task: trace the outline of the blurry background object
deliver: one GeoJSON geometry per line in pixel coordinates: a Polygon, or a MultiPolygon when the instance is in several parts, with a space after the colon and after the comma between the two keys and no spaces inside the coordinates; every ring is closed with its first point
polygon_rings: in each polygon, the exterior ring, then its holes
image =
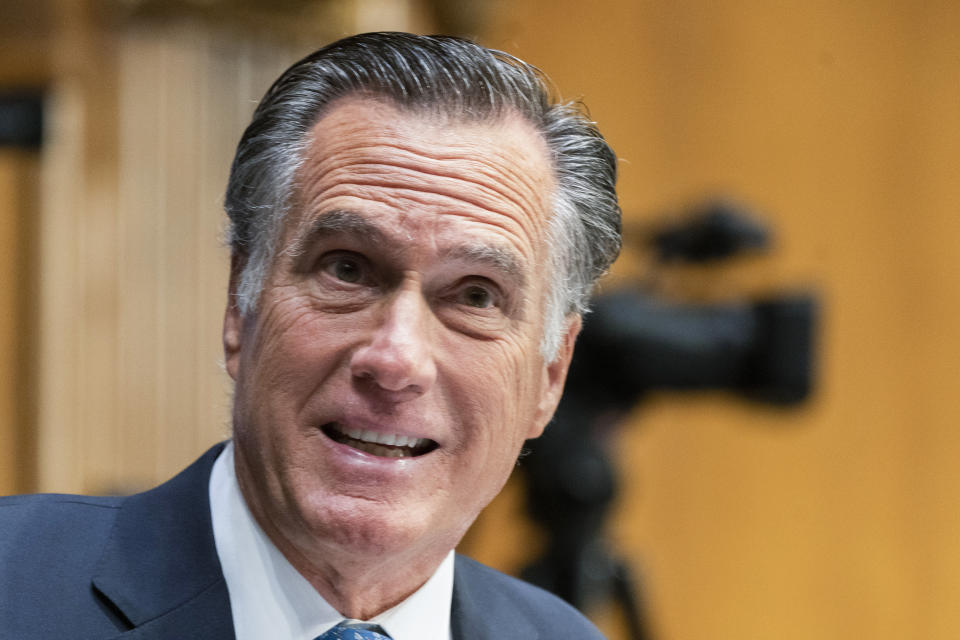
{"type": "MultiPolygon", "coordinates": [[[[658,297],[654,283],[599,295],[581,333],[561,404],[546,433],[530,445],[531,453],[522,460],[529,513],[546,531],[546,551],[522,572],[523,577],[561,596],[580,609],[588,612],[605,603],[620,607],[632,640],[653,638],[647,619],[643,579],[607,540],[606,521],[620,489],[619,472],[610,458],[619,440],[618,423],[653,390],[726,390],[750,399],[785,407],[806,401],[814,384],[816,303],[812,294],[784,293],[761,300],[700,304],[678,304],[658,297]]],[[[731,258],[742,252],[768,249],[770,233],[744,210],[722,202],[711,203],[666,228],[650,230],[647,240],[658,263],[709,263],[731,258]]]]}
{"type": "MultiPolygon", "coordinates": [[[[957,402],[960,298],[957,251],[960,241],[960,82],[960,3],[950,1],[681,3],[662,1],[491,0],[485,3],[384,0],[251,1],[4,0],[0,9],[0,90],[39,89],[44,97],[42,147],[0,149],[0,490],[112,491],[137,489],[169,476],[226,433],[229,386],[218,366],[227,252],[217,247],[223,188],[234,145],[254,105],[279,70],[325,41],[362,29],[456,30],[544,67],[567,99],[582,96],[622,160],[620,188],[631,241],[604,290],[654,280],[662,298],[698,305],[751,300],[810,284],[822,299],[816,394],[795,410],[759,405],[720,391],[683,395],[652,390],[626,417],[614,453],[622,489],[610,512],[610,541],[643,576],[646,609],[657,638],[844,640],[851,638],[950,640],[960,634],[960,406],[957,402]],[[716,194],[730,194],[758,209],[776,234],[776,252],[748,252],[716,263],[659,265],[635,238],[668,221],[639,212],[677,211],[716,194]]],[[[517,478],[470,535],[464,550],[514,573],[544,550],[544,533],[523,514],[523,485],[517,478]]],[[[594,612],[612,638],[626,637],[617,614],[594,612]]]]}
{"type": "Polygon", "coordinates": [[[43,121],[43,97],[40,91],[25,89],[10,91],[0,91],[0,147],[12,147],[30,149],[38,149],[42,143],[43,121]]]}

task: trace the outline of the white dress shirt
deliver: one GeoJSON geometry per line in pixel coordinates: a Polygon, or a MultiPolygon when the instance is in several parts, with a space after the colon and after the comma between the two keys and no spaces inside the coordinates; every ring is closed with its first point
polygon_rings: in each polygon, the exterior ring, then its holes
{"type": "MultiPolygon", "coordinates": [[[[344,619],[285,558],[256,523],[242,496],[235,476],[233,443],[229,442],[215,463],[211,475],[209,488],[213,530],[217,550],[228,590],[237,640],[287,639],[292,640],[312,640],[344,619]]],[[[404,601],[369,621],[381,625],[394,640],[451,640],[450,615],[453,586],[454,555],[451,551],[428,581],[404,601]]]]}

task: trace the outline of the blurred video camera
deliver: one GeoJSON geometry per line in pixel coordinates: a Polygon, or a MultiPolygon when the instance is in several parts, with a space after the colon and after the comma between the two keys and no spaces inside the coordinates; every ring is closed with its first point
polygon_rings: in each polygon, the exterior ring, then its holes
{"type": "MultiPolygon", "coordinates": [[[[637,580],[628,564],[611,551],[602,534],[609,508],[617,494],[617,476],[609,455],[611,428],[651,390],[725,390],[755,401],[782,406],[796,405],[807,399],[813,388],[817,302],[812,293],[791,293],[731,302],[679,302],[668,298],[649,284],[598,296],[578,340],[563,396],[554,419],[541,438],[530,443],[530,453],[520,463],[527,482],[527,511],[548,533],[547,551],[524,571],[523,577],[557,594],[584,610],[597,600],[614,599],[623,607],[634,640],[649,639],[637,580]]],[[[653,256],[654,271],[676,266],[699,265],[707,268],[739,254],[768,251],[771,234],[745,210],[726,202],[714,202],[684,215],[678,223],[661,225],[641,236],[653,256]]]]}

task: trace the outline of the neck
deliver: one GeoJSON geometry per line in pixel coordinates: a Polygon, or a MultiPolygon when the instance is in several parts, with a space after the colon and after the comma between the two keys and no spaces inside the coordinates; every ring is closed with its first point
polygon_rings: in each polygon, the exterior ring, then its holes
{"type": "Polygon", "coordinates": [[[410,558],[384,555],[372,558],[352,556],[340,549],[309,556],[283,539],[276,539],[267,532],[268,536],[291,564],[316,590],[328,603],[345,617],[361,620],[369,620],[401,603],[424,585],[434,575],[447,553],[427,559],[422,557],[410,558]],[[326,560],[330,558],[335,558],[334,563],[326,560]]]}

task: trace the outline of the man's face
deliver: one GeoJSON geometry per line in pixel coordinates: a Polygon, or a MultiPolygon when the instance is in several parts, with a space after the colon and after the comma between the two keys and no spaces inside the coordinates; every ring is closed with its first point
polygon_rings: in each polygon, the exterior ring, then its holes
{"type": "Polygon", "coordinates": [[[237,473],[246,500],[268,534],[309,561],[331,551],[361,556],[373,553],[432,561],[455,545],[471,522],[506,482],[524,440],[540,434],[558,402],[579,321],[573,318],[558,360],[547,364],[539,353],[547,282],[545,228],[553,182],[544,142],[527,122],[512,115],[492,124],[440,122],[369,99],[349,98],[337,102],[318,123],[298,177],[297,200],[283,230],[282,245],[267,277],[256,312],[244,318],[230,305],[224,328],[227,369],[236,382],[234,421],[237,473]]]}

